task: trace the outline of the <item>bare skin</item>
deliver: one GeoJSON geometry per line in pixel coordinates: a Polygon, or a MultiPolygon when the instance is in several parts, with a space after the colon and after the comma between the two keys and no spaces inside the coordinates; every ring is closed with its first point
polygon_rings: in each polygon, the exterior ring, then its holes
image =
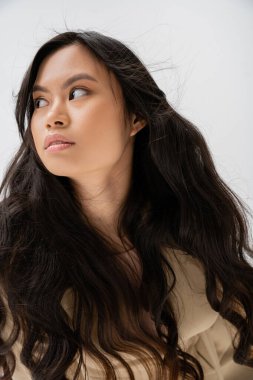
{"type": "Polygon", "coordinates": [[[123,112],[123,100],[120,86],[113,74],[109,75],[104,66],[84,47],[76,44],[62,48],[45,59],[40,66],[34,87],[42,86],[46,88],[37,88],[33,95],[35,103],[35,109],[31,123],[31,128],[36,148],[41,160],[50,172],[56,175],[69,177],[72,181],[86,213],[93,223],[109,235],[117,237],[115,230],[120,207],[128,192],[131,175],[132,158],[135,134],[146,125],[145,121],[138,119],[133,113],[128,123],[125,122],[123,112]],[[75,143],[70,148],[55,152],[50,152],[43,147],[45,137],[55,133],[59,133],[75,143]],[[66,80],[80,73],[88,73],[95,80],[79,79],[67,86],[63,86],[66,80]]]}
{"type": "MultiPolygon", "coordinates": [[[[81,202],[85,213],[94,224],[124,250],[116,232],[116,227],[120,208],[129,190],[135,134],[147,124],[144,120],[137,118],[135,114],[131,115],[128,122],[124,121],[122,92],[119,84],[113,75],[109,76],[104,66],[95,59],[86,47],[78,45],[72,45],[60,49],[45,59],[40,66],[35,83],[33,97],[35,105],[35,110],[31,122],[31,129],[36,149],[40,158],[48,170],[55,175],[70,178],[81,202]],[[66,149],[57,151],[50,151],[44,148],[44,139],[48,136],[56,133],[60,134],[75,144],[66,149]],[[66,86],[67,80],[80,73],[87,73],[96,80],[79,79],[66,86]]],[[[123,254],[127,264],[130,260],[138,275],[142,272],[137,254],[133,250],[123,254]]],[[[151,333],[157,336],[154,324],[147,312],[143,310],[143,324],[149,329],[151,333]]]]}

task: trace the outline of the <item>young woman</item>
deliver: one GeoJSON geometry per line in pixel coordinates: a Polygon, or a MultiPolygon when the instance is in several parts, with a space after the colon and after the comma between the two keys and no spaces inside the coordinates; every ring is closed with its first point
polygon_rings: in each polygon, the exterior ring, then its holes
{"type": "Polygon", "coordinates": [[[26,380],[107,379],[165,379],[248,380],[253,378],[253,269],[247,262],[246,255],[252,255],[248,234],[246,208],[239,199],[217,174],[207,145],[199,130],[171,107],[145,67],[130,49],[117,40],[92,31],[61,33],[40,47],[24,78],[17,99],[16,116],[22,143],[7,171],[1,186],[2,197],[0,215],[1,246],[0,253],[0,324],[1,328],[0,353],[2,379],[26,380]]]}

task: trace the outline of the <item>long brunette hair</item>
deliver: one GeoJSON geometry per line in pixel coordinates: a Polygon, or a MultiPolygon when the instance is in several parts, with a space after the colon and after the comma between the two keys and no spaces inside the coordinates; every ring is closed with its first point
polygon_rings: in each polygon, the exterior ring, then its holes
{"type": "Polygon", "coordinates": [[[177,322],[170,297],[176,278],[168,258],[163,254],[165,247],[180,250],[197,259],[203,268],[206,282],[206,294],[211,307],[238,330],[234,358],[235,362],[253,367],[253,269],[246,260],[246,255],[253,255],[248,232],[247,208],[235,193],[225,184],[216,171],[208,146],[199,130],[171,107],[146,68],[128,47],[114,39],[93,31],[78,31],[59,34],[44,44],[38,51],[23,80],[17,99],[16,118],[22,142],[5,175],[0,189],[2,196],[0,215],[0,281],[1,287],[0,310],[0,326],[2,330],[7,322],[8,309],[13,320],[13,330],[9,338],[0,340],[0,364],[4,373],[3,380],[11,379],[15,366],[15,357],[11,349],[21,331],[23,335],[21,361],[30,371],[33,379],[66,380],[66,372],[75,358],[79,360],[73,379],[77,379],[83,359],[83,350],[97,358],[104,367],[107,379],[116,379],[113,366],[92,339],[91,332],[95,329],[100,348],[125,365],[131,379],[135,379],[130,366],[119,351],[134,354],[141,362],[149,354],[154,360],[157,370],[157,379],[164,379],[164,367],[169,369],[169,378],[203,379],[203,371],[199,362],[180,347],[177,322]],[[118,224],[118,233],[127,249],[127,241],[135,248],[142,267],[141,286],[134,286],[119,258],[120,254],[103,233],[93,226],[83,211],[68,178],[53,175],[44,167],[35,150],[30,128],[30,123],[34,108],[31,94],[38,70],[45,57],[63,47],[73,44],[83,44],[117,79],[122,89],[126,116],[134,112],[147,121],[147,126],[137,133],[134,146],[132,179],[129,193],[122,207],[118,224]],[[140,323],[140,312],[143,308],[151,313],[158,333],[157,339],[151,336],[140,323]],[[61,304],[63,296],[69,288],[73,293],[73,314],[70,318],[61,304]],[[127,330],[123,322],[125,309],[131,328],[127,330]],[[134,334],[138,325],[142,335],[134,334]],[[161,358],[158,345],[165,354],[161,358]],[[167,334],[161,327],[167,327],[167,334]]]}

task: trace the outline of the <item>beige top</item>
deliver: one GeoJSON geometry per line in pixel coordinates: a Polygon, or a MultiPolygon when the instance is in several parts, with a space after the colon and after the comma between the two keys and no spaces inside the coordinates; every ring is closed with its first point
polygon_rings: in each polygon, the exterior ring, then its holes
{"type": "MultiPolygon", "coordinates": [[[[198,261],[192,257],[184,255],[181,251],[175,251],[175,256],[171,250],[167,250],[170,257],[170,262],[176,274],[176,284],[174,290],[177,301],[176,313],[178,322],[180,341],[185,350],[198,359],[203,367],[205,375],[205,380],[253,380],[253,368],[248,367],[236,364],[232,358],[233,353],[232,340],[234,333],[233,327],[211,308],[207,300],[205,293],[205,281],[202,269],[198,261]]],[[[16,356],[16,369],[12,380],[31,380],[31,376],[27,368],[21,363],[19,355],[21,348],[21,342],[17,341],[13,347],[13,351],[16,356]]],[[[104,380],[103,373],[93,360],[89,356],[84,354],[84,356],[88,372],[85,378],[85,372],[83,367],[80,380],[104,380]]],[[[136,380],[150,380],[144,367],[140,364],[135,362],[134,358],[125,353],[124,357],[130,365],[134,373],[136,380]]],[[[110,359],[115,365],[115,369],[118,379],[125,380],[129,379],[126,370],[122,367],[110,357],[110,359]]],[[[73,376],[70,368],[67,374],[68,378],[72,380],[73,376]]],[[[8,333],[5,330],[3,337],[8,333]]],[[[64,302],[68,304],[67,297],[64,302]]]]}

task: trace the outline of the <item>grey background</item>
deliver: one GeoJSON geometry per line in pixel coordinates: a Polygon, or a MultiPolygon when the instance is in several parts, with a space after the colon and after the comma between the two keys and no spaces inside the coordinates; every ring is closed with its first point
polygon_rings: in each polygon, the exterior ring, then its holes
{"type": "Polygon", "coordinates": [[[253,79],[253,2],[249,0],[177,0],[135,1],[103,0],[83,1],[46,0],[40,1],[16,0],[0,1],[0,44],[1,48],[0,75],[0,179],[19,143],[19,139],[14,118],[14,101],[13,94],[17,93],[23,75],[34,54],[40,45],[54,34],[54,30],[61,32],[71,28],[92,29],[116,37],[129,45],[139,56],[152,72],[154,78],[166,93],[169,101],[176,109],[200,128],[210,147],[218,172],[230,187],[253,209],[253,155],[252,151],[253,79]]]}

